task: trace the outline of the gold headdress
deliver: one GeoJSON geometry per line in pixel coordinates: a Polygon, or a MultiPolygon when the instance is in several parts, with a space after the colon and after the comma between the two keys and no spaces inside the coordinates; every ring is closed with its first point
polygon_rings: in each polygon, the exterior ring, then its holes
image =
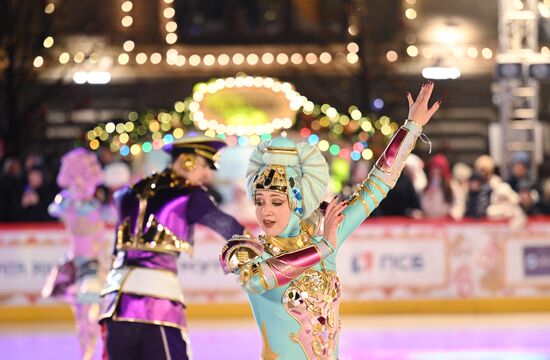
{"type": "Polygon", "coordinates": [[[286,175],[286,166],[282,165],[268,165],[261,171],[257,178],[254,182],[254,190],[269,190],[287,194],[288,187],[288,183],[286,175]]]}

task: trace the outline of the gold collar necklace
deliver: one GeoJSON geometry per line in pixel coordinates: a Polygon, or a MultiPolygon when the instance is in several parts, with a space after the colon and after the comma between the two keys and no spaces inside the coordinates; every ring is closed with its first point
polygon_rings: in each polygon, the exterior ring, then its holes
{"type": "Polygon", "coordinates": [[[308,235],[302,232],[298,235],[293,237],[280,237],[267,235],[263,235],[259,236],[260,241],[265,245],[268,251],[273,255],[277,255],[283,253],[295,251],[300,249],[312,243],[311,239],[308,235]]]}

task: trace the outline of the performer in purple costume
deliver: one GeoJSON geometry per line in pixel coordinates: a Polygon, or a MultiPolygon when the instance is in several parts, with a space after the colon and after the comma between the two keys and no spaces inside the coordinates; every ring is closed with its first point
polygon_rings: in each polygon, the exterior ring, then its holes
{"type": "Polygon", "coordinates": [[[209,182],[213,170],[217,170],[218,151],[227,144],[217,139],[201,136],[186,138],[179,142],[167,146],[163,149],[172,155],[172,167],[143,179],[131,187],[123,189],[115,194],[115,200],[119,215],[115,249],[116,256],[103,293],[100,319],[105,329],[105,348],[109,359],[173,359],[184,360],[190,358],[187,332],[184,297],[177,275],[177,261],[180,252],[190,252],[193,246],[192,237],[193,225],[197,223],[207,226],[228,240],[233,234],[243,232],[243,227],[232,217],[219,210],[203,186],[209,182]]]}

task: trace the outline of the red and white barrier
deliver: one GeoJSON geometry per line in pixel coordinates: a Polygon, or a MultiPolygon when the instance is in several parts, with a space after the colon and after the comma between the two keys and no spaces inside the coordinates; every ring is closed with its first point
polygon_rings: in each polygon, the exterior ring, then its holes
{"type": "MultiPolygon", "coordinates": [[[[340,250],[337,265],[342,282],[345,301],[392,299],[406,300],[419,299],[462,299],[550,297],[550,218],[533,218],[523,230],[511,230],[506,224],[482,221],[413,221],[405,219],[370,219],[352,234],[340,250]]],[[[0,230],[0,305],[24,305],[49,303],[38,296],[47,274],[68,248],[68,236],[60,224],[2,224],[0,230]]],[[[246,298],[233,276],[224,276],[218,264],[218,255],[224,241],[206,228],[196,228],[194,256],[181,255],[180,262],[180,277],[188,303],[226,303],[245,302],[246,298]]],[[[104,236],[109,237],[114,233],[110,229],[104,236]]]]}

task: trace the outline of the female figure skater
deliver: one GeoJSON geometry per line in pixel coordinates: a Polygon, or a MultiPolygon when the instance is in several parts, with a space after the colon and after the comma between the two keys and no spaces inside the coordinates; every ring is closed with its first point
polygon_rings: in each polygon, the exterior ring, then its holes
{"type": "Polygon", "coordinates": [[[42,291],[43,297],[62,297],[72,305],[76,320],[77,330],[81,348],[82,359],[92,359],[95,347],[100,331],[99,325],[97,321],[102,283],[100,279],[100,260],[107,260],[105,256],[105,239],[102,207],[100,203],[94,196],[96,188],[103,180],[101,167],[95,154],[83,148],[76,148],[64,155],[61,161],[61,166],[57,179],[58,185],[63,189],[48,208],[50,215],[61,218],[70,236],[71,248],[63,263],[52,270],[42,291]]]}
{"type": "Polygon", "coordinates": [[[422,88],[415,102],[408,93],[409,117],[395,135],[369,174],[352,197],[346,202],[339,203],[334,198],[326,210],[322,237],[314,237],[308,221],[318,210],[325,193],[329,177],[328,167],[325,160],[316,148],[305,143],[295,144],[290,139],[280,138],[259,144],[251,156],[247,177],[247,189],[256,207],[256,218],[265,234],[256,239],[245,236],[234,236],[223,248],[219,258],[225,273],[234,273],[247,294],[263,340],[261,359],[297,360],[304,359],[338,359],[339,307],[341,296],[340,281],[336,272],[335,259],[340,247],[353,231],[366,219],[396,182],[404,166],[405,160],[414,147],[423,127],[437,110],[440,103],[436,103],[430,108],[428,104],[433,88],[433,82],[428,82],[422,88]]]}

